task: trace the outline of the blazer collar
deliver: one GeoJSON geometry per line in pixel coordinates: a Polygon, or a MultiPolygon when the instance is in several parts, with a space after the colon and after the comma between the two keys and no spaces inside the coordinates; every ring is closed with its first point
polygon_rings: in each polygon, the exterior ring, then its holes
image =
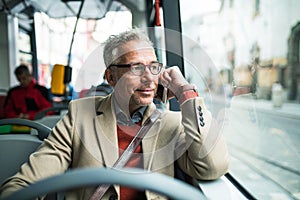
{"type": "Polygon", "coordinates": [[[110,94],[109,96],[102,99],[101,102],[96,110],[97,115],[96,116],[94,122],[95,120],[95,127],[100,145],[100,147],[105,164],[108,167],[112,167],[114,163],[118,158],[118,145],[116,124],[116,120],[115,115],[112,108],[112,97],[110,94]]]}

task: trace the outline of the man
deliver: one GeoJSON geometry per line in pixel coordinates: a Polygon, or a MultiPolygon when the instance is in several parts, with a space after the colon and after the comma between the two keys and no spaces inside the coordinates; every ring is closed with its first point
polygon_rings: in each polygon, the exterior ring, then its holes
{"type": "MultiPolygon", "coordinates": [[[[31,183],[43,178],[66,171],[69,168],[96,167],[112,167],[120,155],[126,148],[140,127],[155,109],[153,102],[159,82],[175,94],[181,106],[181,112],[162,111],[161,116],[152,126],[126,165],[126,167],[134,167],[165,174],[174,177],[174,166],[175,162],[187,174],[197,179],[207,180],[218,178],[228,171],[228,153],[223,139],[220,135],[210,142],[211,127],[213,127],[210,113],[206,108],[203,101],[194,90],[194,87],[185,80],[178,67],[163,68],[157,60],[153,47],[146,35],[135,29],[109,38],[105,43],[104,52],[104,60],[107,67],[105,74],[108,83],[115,88],[113,93],[105,97],[89,97],[70,102],[68,114],[54,127],[52,132],[39,149],[30,158],[29,163],[23,165],[21,171],[4,183],[1,188],[2,195],[6,195],[31,183]]],[[[166,199],[161,196],[152,192],[135,190],[124,187],[112,186],[107,190],[102,199],[135,199],[166,199]]],[[[95,191],[95,187],[66,193],[67,199],[89,199],[95,191]]]]}
{"type": "Polygon", "coordinates": [[[20,83],[20,85],[10,89],[6,98],[4,105],[4,112],[5,118],[23,118],[33,120],[36,113],[52,106],[50,101],[49,90],[43,86],[38,85],[30,73],[28,67],[22,64],[16,68],[14,72],[17,79],[20,83]]]}

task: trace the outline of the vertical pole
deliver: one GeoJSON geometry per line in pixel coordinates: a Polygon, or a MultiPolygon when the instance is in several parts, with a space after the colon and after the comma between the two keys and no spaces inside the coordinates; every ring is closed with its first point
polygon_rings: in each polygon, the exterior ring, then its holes
{"type": "Polygon", "coordinates": [[[38,64],[37,53],[36,36],[35,26],[34,13],[34,8],[31,7],[30,9],[32,10],[32,16],[29,17],[33,19],[33,23],[31,25],[31,29],[30,33],[31,43],[32,61],[32,72],[35,79],[38,80],[38,64]]]}
{"type": "MultiPolygon", "coordinates": [[[[184,68],[183,55],[182,38],[182,34],[180,12],[180,7],[179,0],[163,0],[162,2],[164,25],[167,30],[166,32],[165,30],[166,51],[167,50],[166,54],[167,64],[168,66],[177,65],[180,69],[183,75],[185,75],[184,68]]],[[[170,110],[180,110],[180,105],[174,98],[170,100],[170,110]]]]}
{"type": "Polygon", "coordinates": [[[165,28],[171,30],[166,32],[165,31],[166,49],[169,50],[169,49],[173,52],[166,52],[167,62],[168,66],[177,65],[180,69],[184,76],[183,48],[182,47],[182,35],[180,12],[180,7],[179,0],[163,0],[162,3],[163,12],[164,18],[164,22],[165,28]]]}

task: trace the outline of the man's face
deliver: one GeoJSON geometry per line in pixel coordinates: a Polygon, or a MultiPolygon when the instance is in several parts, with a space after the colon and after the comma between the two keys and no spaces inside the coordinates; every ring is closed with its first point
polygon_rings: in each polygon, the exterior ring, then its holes
{"type": "MultiPolygon", "coordinates": [[[[152,102],[154,97],[156,93],[158,82],[158,75],[153,75],[147,67],[144,72],[141,76],[136,75],[131,72],[130,68],[112,67],[115,69],[110,70],[114,80],[112,85],[115,86],[122,76],[122,83],[126,83],[122,87],[126,91],[132,94],[129,103],[130,110],[133,111],[141,106],[148,105],[152,102]]],[[[137,41],[132,41],[124,45],[120,51],[122,56],[117,60],[119,60],[118,64],[122,64],[141,63],[145,65],[149,65],[152,61],[153,62],[157,61],[157,59],[153,48],[148,45],[141,43],[137,41]]]]}
{"type": "Polygon", "coordinates": [[[17,80],[21,83],[19,84],[23,87],[27,87],[30,83],[32,79],[31,75],[27,73],[23,72],[22,74],[18,75],[17,76],[17,80]]]}

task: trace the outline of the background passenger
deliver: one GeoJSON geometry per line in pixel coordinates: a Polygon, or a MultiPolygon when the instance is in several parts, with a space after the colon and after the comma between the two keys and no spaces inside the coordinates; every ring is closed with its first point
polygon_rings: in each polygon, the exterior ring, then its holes
{"type": "Polygon", "coordinates": [[[30,73],[29,69],[26,65],[22,64],[16,68],[14,72],[16,77],[20,84],[20,85],[14,87],[9,90],[4,104],[4,118],[23,118],[33,120],[36,113],[52,106],[50,99],[49,91],[47,88],[36,83],[36,81],[30,73]]]}

